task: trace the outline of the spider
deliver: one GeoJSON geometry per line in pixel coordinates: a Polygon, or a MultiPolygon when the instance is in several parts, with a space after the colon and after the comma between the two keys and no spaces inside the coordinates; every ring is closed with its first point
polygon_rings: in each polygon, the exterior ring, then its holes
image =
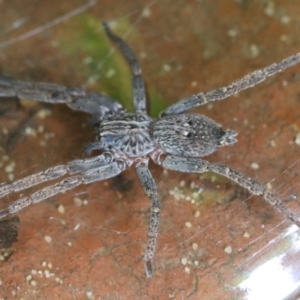
{"type": "Polygon", "coordinates": [[[74,160],[64,165],[52,167],[46,170],[0,186],[0,197],[32,187],[41,183],[50,181],[66,175],[72,175],[55,184],[43,188],[24,198],[20,198],[4,209],[0,211],[0,219],[16,213],[31,204],[37,203],[58,194],[74,188],[79,185],[107,179],[118,175],[127,168],[133,165],[136,169],[138,177],[144,190],[151,202],[151,213],[147,247],[144,255],[146,276],[150,278],[153,274],[152,263],[154,256],[159,227],[161,209],[156,184],[148,168],[149,158],[164,168],[182,172],[194,173],[213,172],[228,178],[247,190],[252,194],[261,196],[287,218],[299,226],[300,222],[294,213],[289,211],[279,197],[270,191],[263,185],[244,175],[228,166],[218,163],[212,163],[200,158],[212,153],[220,147],[235,144],[237,132],[230,130],[225,130],[212,120],[202,115],[193,113],[184,113],[188,110],[212,101],[221,100],[239,92],[254,86],[267,78],[300,62],[300,53],[291,56],[267,67],[253,72],[225,87],[218,88],[209,92],[196,94],[181,100],[162,111],[157,119],[153,119],[147,115],[145,85],[139,62],[134,52],[126,42],[112,32],[107,24],[103,22],[103,27],[109,39],[115,43],[129,65],[133,75],[132,80],[134,113],[129,112],[116,101],[102,94],[87,92],[80,88],[71,88],[49,83],[17,81],[4,78],[0,78],[0,97],[13,97],[51,103],[65,103],[72,109],[82,111],[91,115],[91,121],[95,128],[96,140],[85,148],[85,154],[90,154],[95,150],[101,150],[101,154],[87,158],[74,160]]]}

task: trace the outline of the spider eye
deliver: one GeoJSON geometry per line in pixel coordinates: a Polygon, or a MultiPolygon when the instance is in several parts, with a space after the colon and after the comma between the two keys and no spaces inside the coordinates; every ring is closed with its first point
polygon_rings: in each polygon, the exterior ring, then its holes
{"type": "Polygon", "coordinates": [[[191,137],[194,135],[189,131],[183,131],[183,135],[187,137],[191,137]]]}

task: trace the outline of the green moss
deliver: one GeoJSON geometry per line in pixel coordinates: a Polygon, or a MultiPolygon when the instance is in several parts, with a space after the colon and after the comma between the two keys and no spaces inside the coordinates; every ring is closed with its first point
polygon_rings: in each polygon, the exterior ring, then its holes
{"type": "MultiPolygon", "coordinates": [[[[64,38],[60,38],[59,48],[62,53],[67,56],[82,61],[86,67],[84,71],[87,85],[97,92],[105,93],[119,102],[128,109],[132,110],[131,72],[127,64],[119,52],[111,55],[112,44],[105,34],[102,28],[101,21],[96,20],[87,14],[82,14],[75,18],[74,22],[65,27],[63,32],[64,38]],[[101,89],[97,90],[98,83],[101,83],[101,89]]],[[[129,23],[124,21],[119,25],[123,28],[130,27],[129,23]]]]}
{"type": "Polygon", "coordinates": [[[162,97],[153,89],[149,89],[149,100],[148,98],[149,104],[148,102],[149,109],[149,113],[151,117],[157,117],[159,114],[165,107],[162,97]]]}
{"type": "MultiPolygon", "coordinates": [[[[121,103],[128,110],[133,111],[132,90],[131,82],[132,76],[129,66],[119,51],[107,37],[102,27],[101,21],[86,13],[78,16],[73,19],[64,27],[63,31],[57,33],[59,42],[58,48],[62,54],[73,60],[79,60],[83,67],[78,71],[86,80],[85,84],[89,90],[106,94],[121,103]],[[116,53],[111,53],[112,49],[115,49],[116,53]]],[[[162,99],[155,89],[151,87],[148,90],[150,103],[148,104],[150,111],[150,116],[156,117],[164,107],[162,99]]],[[[127,19],[119,20],[116,28],[112,30],[118,34],[118,28],[122,28],[122,32],[131,31],[131,34],[135,34],[134,28],[127,19]]]]}

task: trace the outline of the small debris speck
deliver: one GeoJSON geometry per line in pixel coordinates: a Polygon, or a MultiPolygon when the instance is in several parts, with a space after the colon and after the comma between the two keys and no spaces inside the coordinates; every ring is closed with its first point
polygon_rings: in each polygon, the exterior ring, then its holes
{"type": "Polygon", "coordinates": [[[55,279],[56,282],[62,284],[63,282],[63,280],[57,277],[55,279]]]}
{"type": "Polygon", "coordinates": [[[7,155],[3,155],[1,158],[2,161],[8,161],[9,160],[9,156],[7,155]]]}
{"type": "Polygon", "coordinates": [[[111,68],[111,69],[108,70],[105,76],[107,78],[111,78],[116,74],[116,70],[111,68]]]}
{"type": "Polygon", "coordinates": [[[46,267],[47,266],[47,262],[45,261],[43,261],[42,264],[43,267],[46,267]]]}
{"type": "Polygon", "coordinates": [[[38,133],[42,133],[44,131],[44,127],[41,125],[37,127],[39,128],[37,129],[38,133]]]}
{"type": "Polygon", "coordinates": [[[236,37],[238,33],[238,30],[236,28],[232,28],[228,30],[227,33],[229,37],[236,37]]]}
{"type": "Polygon", "coordinates": [[[65,226],[67,224],[66,220],[61,219],[60,221],[61,225],[65,226]]]}
{"type": "Polygon", "coordinates": [[[163,64],[162,69],[166,72],[172,71],[171,70],[171,66],[167,64],[163,64]]]}
{"type": "Polygon", "coordinates": [[[87,291],[86,293],[87,299],[92,300],[94,299],[94,297],[91,291],[87,291]]]}
{"type": "Polygon", "coordinates": [[[190,271],[190,268],[189,267],[185,267],[185,269],[184,269],[186,273],[188,273],[189,275],[190,271]]]}
{"type": "Polygon", "coordinates": [[[7,166],[6,164],[5,171],[5,172],[10,173],[12,173],[14,170],[16,164],[14,163],[16,162],[11,161],[13,162],[10,162],[7,166]]]}
{"type": "Polygon", "coordinates": [[[251,164],[251,168],[256,170],[257,169],[260,167],[259,164],[258,164],[254,162],[252,163],[251,164]]]}
{"type": "Polygon", "coordinates": [[[298,145],[300,145],[300,131],[296,136],[295,140],[295,144],[298,145]]]}
{"type": "Polygon", "coordinates": [[[144,10],[143,8],[142,15],[144,18],[149,18],[151,15],[151,10],[149,6],[147,6],[144,10]]]}
{"type": "Polygon", "coordinates": [[[207,263],[210,267],[211,266],[217,261],[217,258],[214,257],[210,259],[209,259],[207,263]]]}
{"type": "Polygon", "coordinates": [[[44,273],[46,278],[49,278],[54,276],[55,274],[54,273],[50,273],[50,271],[49,270],[45,270],[44,273]]]}
{"type": "Polygon", "coordinates": [[[65,209],[63,205],[59,205],[58,208],[58,212],[62,214],[66,213],[65,212],[65,209]]]}
{"type": "Polygon", "coordinates": [[[194,214],[194,215],[196,218],[200,216],[200,211],[196,211],[194,214]]]}
{"type": "Polygon", "coordinates": [[[86,56],[85,58],[84,56],[83,63],[88,65],[89,64],[93,63],[93,58],[90,56],[86,56]]]}
{"type": "Polygon", "coordinates": [[[193,243],[192,245],[192,249],[195,250],[199,249],[198,248],[198,244],[197,243],[193,243]]]}
{"type": "Polygon", "coordinates": [[[284,34],[280,36],[280,41],[283,42],[287,42],[288,40],[288,36],[284,34]]]}
{"type": "Polygon", "coordinates": [[[47,243],[51,243],[52,239],[50,236],[45,236],[44,238],[47,243]]]}
{"type": "Polygon", "coordinates": [[[199,261],[195,260],[194,263],[195,266],[198,266],[199,265],[199,261]]]}
{"type": "Polygon", "coordinates": [[[267,184],[266,186],[268,190],[272,190],[273,187],[271,183],[270,182],[268,183],[267,184]]]}
{"type": "Polygon", "coordinates": [[[190,188],[193,189],[197,186],[196,185],[194,181],[193,180],[190,184],[190,188]]]}
{"type": "Polygon", "coordinates": [[[211,182],[215,182],[217,178],[215,175],[212,175],[211,178],[211,182]]]}
{"type": "Polygon", "coordinates": [[[169,194],[172,195],[175,199],[176,200],[184,199],[185,197],[185,196],[182,190],[181,191],[178,187],[174,187],[175,188],[171,190],[170,189],[169,194]]]}
{"type": "Polygon", "coordinates": [[[276,143],[273,139],[272,141],[271,139],[270,144],[272,147],[276,147],[276,143]]]}
{"type": "Polygon", "coordinates": [[[13,173],[9,173],[8,176],[9,181],[13,181],[14,179],[14,174],[13,173]]]}
{"type": "Polygon", "coordinates": [[[275,5],[273,1],[267,1],[265,5],[264,13],[268,16],[270,17],[274,15],[275,13],[275,5]]]}
{"type": "Polygon", "coordinates": [[[75,197],[74,199],[73,197],[73,201],[75,205],[79,207],[80,206],[82,206],[83,202],[79,197],[75,197]]]}
{"type": "Polygon", "coordinates": [[[191,221],[190,223],[189,221],[185,223],[185,226],[189,228],[193,227],[192,226],[191,221]]]}
{"type": "Polygon", "coordinates": [[[32,286],[36,286],[37,284],[38,283],[34,280],[31,280],[30,283],[32,286]]]}
{"type": "Polygon", "coordinates": [[[251,44],[249,49],[250,51],[251,58],[256,58],[260,53],[259,47],[255,44],[251,44]]]}
{"type": "Polygon", "coordinates": [[[140,52],[139,56],[141,59],[145,59],[147,57],[147,53],[142,51],[143,52],[140,52]]]}
{"type": "Polygon", "coordinates": [[[44,135],[44,139],[47,140],[48,140],[55,137],[55,134],[52,132],[48,133],[45,133],[44,135]]]}
{"type": "Polygon", "coordinates": [[[245,232],[243,236],[243,237],[248,238],[250,238],[250,234],[247,232],[245,232]]]}
{"type": "Polygon", "coordinates": [[[27,275],[26,277],[26,281],[28,281],[28,282],[32,279],[32,275],[27,275]]]}
{"type": "Polygon", "coordinates": [[[226,253],[231,254],[232,252],[232,247],[231,246],[227,246],[224,250],[226,253]]]}
{"type": "Polygon", "coordinates": [[[44,119],[52,113],[51,110],[47,109],[42,109],[38,111],[37,116],[38,117],[42,119],[44,119]]]}
{"type": "Polygon", "coordinates": [[[26,128],[24,132],[25,135],[28,136],[36,137],[37,135],[37,134],[36,130],[30,127],[26,127],[26,128]]]}
{"type": "Polygon", "coordinates": [[[187,258],[185,257],[181,259],[181,263],[184,265],[188,264],[187,263],[187,258]]]}
{"type": "Polygon", "coordinates": [[[193,198],[197,198],[199,195],[198,190],[197,192],[193,192],[192,195],[193,198]]]}
{"type": "Polygon", "coordinates": [[[290,17],[286,15],[284,15],[280,18],[280,22],[283,24],[289,24],[290,22],[290,17]]]}
{"type": "Polygon", "coordinates": [[[210,104],[207,104],[206,108],[208,109],[206,110],[212,110],[214,106],[212,103],[208,103],[210,104]]]}
{"type": "Polygon", "coordinates": [[[79,223],[75,225],[73,230],[75,231],[79,229],[80,228],[80,224],[79,223]]]}

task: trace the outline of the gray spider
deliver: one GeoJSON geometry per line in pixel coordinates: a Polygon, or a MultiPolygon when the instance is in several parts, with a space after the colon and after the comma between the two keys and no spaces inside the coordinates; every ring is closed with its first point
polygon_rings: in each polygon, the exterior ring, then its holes
{"type": "Polygon", "coordinates": [[[126,110],[116,101],[102,94],[91,93],[79,88],[69,88],[55,84],[18,81],[0,78],[0,97],[14,97],[52,103],[65,103],[72,109],[86,112],[92,116],[92,121],[96,131],[96,141],[86,147],[85,153],[89,154],[94,150],[102,150],[101,155],[84,159],[73,160],[65,165],[61,165],[49,168],[45,171],[0,186],[0,197],[61,177],[67,174],[78,174],[67,178],[55,184],[41,189],[35,192],[28,197],[19,199],[6,208],[0,211],[0,219],[12,214],[16,213],[28,205],[42,201],[57,194],[76,187],[76,186],[102,180],[116,176],[130,166],[134,164],[143,189],[151,201],[151,215],[147,246],[144,258],[146,262],[145,266],[147,278],[153,276],[152,265],[160,221],[160,203],[155,182],[148,168],[149,158],[164,168],[184,172],[201,173],[209,171],[217,173],[228,178],[249,191],[252,195],[260,195],[286,217],[299,226],[300,223],[295,214],[289,211],[280,199],[263,185],[225,165],[217,163],[211,163],[200,158],[216,151],[219,147],[234,144],[236,140],[237,133],[231,130],[225,130],[219,125],[210,119],[202,115],[191,113],[184,113],[188,110],[214,100],[221,100],[261,82],[267,78],[300,62],[300,53],[291,56],[279,62],[262,69],[253,72],[227,86],[205,93],[198,93],[182,100],[166,108],[157,119],[152,119],[147,115],[145,86],[141,71],[140,65],[132,49],[121,38],[110,31],[108,25],[104,22],[103,27],[109,39],[115,43],[128,63],[133,74],[132,82],[135,113],[131,113],[126,110]]]}

